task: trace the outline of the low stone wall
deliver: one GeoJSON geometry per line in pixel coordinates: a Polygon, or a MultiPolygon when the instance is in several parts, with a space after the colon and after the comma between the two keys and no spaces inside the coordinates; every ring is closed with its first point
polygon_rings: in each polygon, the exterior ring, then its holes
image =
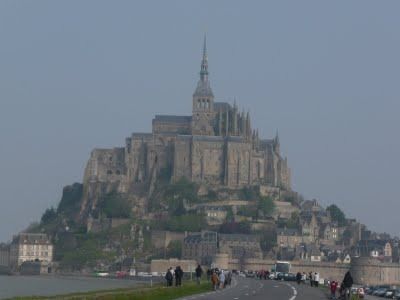
{"type": "Polygon", "coordinates": [[[151,266],[150,268],[151,272],[166,272],[171,266],[174,270],[176,266],[180,266],[184,272],[194,272],[197,266],[197,262],[194,260],[190,260],[168,259],[160,259],[158,260],[152,260],[151,262],[151,266]]]}
{"type": "MultiPolygon", "coordinates": [[[[320,278],[331,280],[342,280],[346,272],[350,269],[350,265],[346,264],[342,264],[321,262],[292,261],[291,262],[291,273],[303,272],[307,273],[312,272],[317,272],[320,274],[320,278]]],[[[255,271],[263,269],[266,270],[271,270],[275,264],[275,260],[269,260],[247,259],[242,262],[236,259],[230,259],[227,265],[228,269],[247,270],[251,270],[255,271]]]]}
{"type": "MultiPolygon", "coordinates": [[[[322,279],[342,281],[346,272],[349,271],[352,275],[354,282],[361,285],[381,285],[385,284],[390,285],[400,285],[400,263],[384,263],[372,258],[365,258],[352,258],[351,264],[343,264],[323,262],[291,261],[291,273],[303,272],[307,273],[312,272],[319,272],[321,280],[322,279]]],[[[216,265],[226,269],[249,270],[255,271],[263,269],[266,270],[271,270],[275,263],[275,260],[255,259],[248,259],[241,261],[237,259],[228,259],[225,255],[220,255],[216,260],[216,265]]]]}
{"type": "Polygon", "coordinates": [[[373,258],[366,258],[363,257],[359,258],[353,258],[350,271],[352,275],[354,281],[359,284],[368,285],[380,285],[384,284],[393,285],[400,285],[400,264],[396,263],[383,263],[373,258]]]}
{"type": "Polygon", "coordinates": [[[320,274],[320,278],[323,279],[339,281],[343,280],[345,274],[350,268],[350,264],[342,264],[323,262],[310,262],[300,261],[298,262],[292,262],[291,267],[292,265],[291,272],[295,273],[300,272],[304,272],[308,274],[310,272],[316,272],[320,274]]]}

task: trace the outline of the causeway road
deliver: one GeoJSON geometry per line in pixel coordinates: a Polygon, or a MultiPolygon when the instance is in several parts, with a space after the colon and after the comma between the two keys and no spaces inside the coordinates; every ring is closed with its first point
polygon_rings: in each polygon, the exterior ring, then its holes
{"type": "Polygon", "coordinates": [[[234,276],[231,287],[210,292],[203,294],[194,295],[181,298],[179,300],[327,300],[327,297],[320,288],[313,288],[308,285],[304,284],[299,285],[295,282],[290,282],[270,280],[261,280],[250,278],[245,278],[234,276]]]}

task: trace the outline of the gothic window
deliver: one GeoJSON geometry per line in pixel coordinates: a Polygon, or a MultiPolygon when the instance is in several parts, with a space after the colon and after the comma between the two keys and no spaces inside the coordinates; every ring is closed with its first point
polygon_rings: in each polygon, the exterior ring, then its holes
{"type": "Polygon", "coordinates": [[[110,170],[108,170],[107,173],[107,175],[112,175],[114,173],[110,170]]]}
{"type": "Polygon", "coordinates": [[[109,158],[110,163],[113,159],[113,157],[111,155],[109,158]]]}

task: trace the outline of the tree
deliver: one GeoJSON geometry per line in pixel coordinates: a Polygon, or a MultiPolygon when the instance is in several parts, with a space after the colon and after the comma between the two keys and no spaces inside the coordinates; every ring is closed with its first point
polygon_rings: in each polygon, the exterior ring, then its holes
{"type": "Polygon", "coordinates": [[[51,223],[57,219],[57,214],[54,208],[52,206],[50,209],[46,209],[46,210],[43,214],[41,218],[41,225],[45,225],[51,223]]]}
{"type": "Polygon", "coordinates": [[[182,255],[182,242],[178,240],[175,240],[170,242],[167,248],[167,257],[170,258],[176,258],[180,259],[182,255]]]}
{"type": "Polygon", "coordinates": [[[346,217],[342,210],[337,206],[334,204],[331,205],[326,208],[326,209],[330,214],[332,221],[337,222],[339,226],[345,226],[346,224],[346,217]]]}
{"type": "Polygon", "coordinates": [[[232,207],[228,207],[227,210],[226,221],[229,222],[233,222],[234,220],[234,216],[233,212],[232,207]]]}
{"type": "Polygon", "coordinates": [[[101,200],[99,204],[100,211],[104,213],[108,218],[129,218],[131,215],[131,206],[127,199],[121,195],[115,192],[113,192],[104,196],[101,200]]]}
{"type": "Polygon", "coordinates": [[[271,250],[272,248],[276,246],[277,239],[275,230],[268,230],[264,231],[261,237],[260,245],[262,250],[265,252],[267,252],[271,250]]]}
{"type": "Polygon", "coordinates": [[[246,222],[225,222],[220,226],[219,231],[221,233],[231,234],[236,233],[248,234],[251,232],[251,228],[250,223],[246,222]]]}
{"type": "Polygon", "coordinates": [[[74,183],[74,184],[66,186],[63,188],[63,192],[61,200],[57,208],[57,213],[62,214],[66,216],[72,216],[78,212],[79,212],[80,207],[80,203],[83,193],[83,185],[79,183],[74,183]]]}
{"type": "Polygon", "coordinates": [[[273,212],[275,208],[275,205],[271,197],[260,197],[258,201],[258,210],[265,216],[270,216],[273,212]]]}

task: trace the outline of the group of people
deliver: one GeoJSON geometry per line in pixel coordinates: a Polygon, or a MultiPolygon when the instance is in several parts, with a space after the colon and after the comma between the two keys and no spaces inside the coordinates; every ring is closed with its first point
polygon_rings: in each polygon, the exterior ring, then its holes
{"type": "MultiPolygon", "coordinates": [[[[340,285],[339,292],[339,299],[349,300],[351,296],[351,290],[353,283],[353,279],[349,271],[345,274],[343,281],[340,285]]],[[[336,292],[339,285],[338,281],[333,281],[330,283],[331,297],[332,300],[336,300],[336,292]]]]}
{"type": "Polygon", "coordinates": [[[317,272],[309,272],[309,278],[311,287],[318,287],[319,285],[320,278],[320,274],[317,272]]]}
{"type": "Polygon", "coordinates": [[[261,270],[257,272],[256,273],[256,277],[259,279],[265,279],[263,280],[269,279],[270,273],[268,270],[261,270]]]}
{"type": "Polygon", "coordinates": [[[181,267],[179,266],[177,266],[174,271],[172,267],[170,267],[167,271],[165,277],[167,284],[168,287],[173,286],[173,281],[175,277],[175,286],[177,286],[177,287],[182,285],[182,280],[184,273],[181,267]]]}
{"type": "Polygon", "coordinates": [[[307,278],[307,276],[305,272],[301,273],[299,271],[296,275],[296,281],[298,284],[305,283],[307,278]]]}
{"type": "Polygon", "coordinates": [[[224,289],[226,286],[231,285],[232,275],[231,271],[225,272],[223,270],[213,269],[209,269],[207,272],[207,277],[210,278],[214,291],[218,289],[224,289]]]}
{"type": "MultiPolygon", "coordinates": [[[[207,269],[207,280],[211,282],[214,290],[221,289],[225,288],[227,285],[231,285],[232,276],[232,272],[220,270],[216,268],[214,269],[207,269]]],[[[171,266],[167,271],[165,277],[168,287],[172,287],[175,279],[175,286],[180,287],[182,284],[182,280],[184,273],[181,267],[177,266],[174,270],[171,266]]],[[[196,281],[199,285],[203,274],[203,270],[199,263],[195,270],[196,281]]]]}

